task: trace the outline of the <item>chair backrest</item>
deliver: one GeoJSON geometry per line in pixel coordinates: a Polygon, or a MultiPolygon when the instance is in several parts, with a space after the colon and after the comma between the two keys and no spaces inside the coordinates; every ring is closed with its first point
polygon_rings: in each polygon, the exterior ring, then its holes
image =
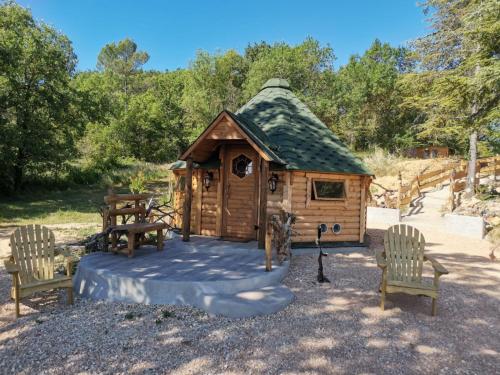
{"type": "Polygon", "coordinates": [[[47,228],[39,225],[29,225],[17,228],[11,235],[10,240],[10,244],[13,260],[20,270],[19,275],[21,284],[27,284],[36,280],[48,280],[54,278],[54,248],[55,240],[53,232],[47,228]]]}
{"type": "Polygon", "coordinates": [[[422,279],[422,273],[424,258],[425,240],[423,236],[417,229],[407,225],[402,224],[390,227],[386,232],[384,238],[384,243],[387,266],[387,274],[388,280],[416,283],[420,283],[422,279]]]}

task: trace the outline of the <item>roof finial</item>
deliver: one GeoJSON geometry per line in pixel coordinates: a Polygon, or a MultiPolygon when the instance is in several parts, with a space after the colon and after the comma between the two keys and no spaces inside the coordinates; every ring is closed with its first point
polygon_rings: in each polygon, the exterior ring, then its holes
{"type": "Polygon", "coordinates": [[[290,86],[287,80],[282,78],[271,78],[261,87],[261,91],[267,88],[280,88],[290,90],[290,86]]]}

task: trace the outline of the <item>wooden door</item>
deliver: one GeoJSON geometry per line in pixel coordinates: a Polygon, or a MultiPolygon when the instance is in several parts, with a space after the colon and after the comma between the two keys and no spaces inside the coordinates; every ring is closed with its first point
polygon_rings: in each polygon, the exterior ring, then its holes
{"type": "Polygon", "coordinates": [[[257,154],[249,145],[232,145],[227,147],[226,156],[225,168],[222,228],[222,236],[229,239],[244,240],[252,240],[256,238],[256,231],[255,227],[257,223],[258,195],[257,183],[258,181],[258,159],[257,154]]]}

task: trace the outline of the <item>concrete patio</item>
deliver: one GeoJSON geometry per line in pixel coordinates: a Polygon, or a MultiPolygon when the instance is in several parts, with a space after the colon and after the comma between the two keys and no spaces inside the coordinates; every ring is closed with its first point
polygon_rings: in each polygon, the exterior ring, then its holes
{"type": "Polygon", "coordinates": [[[284,262],[281,266],[274,262],[272,272],[264,272],[264,251],[258,250],[255,242],[241,243],[223,241],[208,237],[192,236],[191,241],[186,243],[177,238],[165,241],[163,251],[158,252],[154,246],[144,246],[137,250],[134,258],[108,253],[93,253],[82,258],[74,279],[74,289],[79,295],[92,299],[131,303],[188,305],[200,308],[212,314],[236,318],[274,313],[286,307],[294,298],[293,293],[280,283],[287,273],[289,262],[284,262]]]}

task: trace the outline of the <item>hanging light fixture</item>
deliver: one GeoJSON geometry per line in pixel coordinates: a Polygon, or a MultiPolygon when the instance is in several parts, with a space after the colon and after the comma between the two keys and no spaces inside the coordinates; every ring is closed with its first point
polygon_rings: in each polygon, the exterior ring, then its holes
{"type": "Polygon", "coordinates": [[[208,191],[211,184],[211,182],[213,179],[213,174],[212,172],[206,171],[203,177],[203,184],[207,191],[208,191]]]}
{"type": "Polygon", "coordinates": [[[277,174],[272,174],[270,178],[268,180],[268,185],[271,192],[273,193],[275,192],[277,188],[277,184],[279,179],[277,174]]]}

